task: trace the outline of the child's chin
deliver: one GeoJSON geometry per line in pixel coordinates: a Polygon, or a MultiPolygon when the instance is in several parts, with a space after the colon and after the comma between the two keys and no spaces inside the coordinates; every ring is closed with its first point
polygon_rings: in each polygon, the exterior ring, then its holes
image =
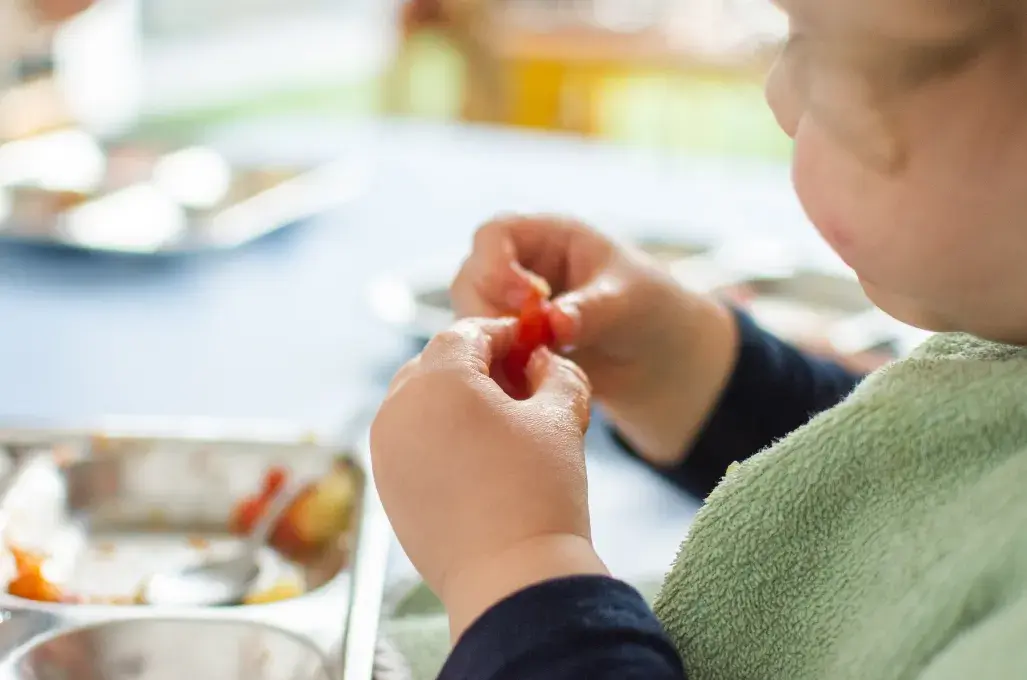
{"type": "Polygon", "coordinates": [[[868,298],[880,309],[896,320],[912,327],[931,332],[946,332],[954,330],[949,322],[933,311],[929,309],[919,301],[912,298],[884,290],[875,284],[860,277],[859,281],[868,298]]]}

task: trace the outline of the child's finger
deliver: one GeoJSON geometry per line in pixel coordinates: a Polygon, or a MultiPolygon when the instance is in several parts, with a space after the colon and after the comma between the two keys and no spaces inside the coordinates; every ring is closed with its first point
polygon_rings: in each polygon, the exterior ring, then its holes
{"type": "Polygon", "coordinates": [[[467,263],[474,269],[481,284],[485,286],[488,277],[494,277],[494,283],[488,287],[490,302],[509,311],[518,311],[538,282],[533,280],[540,277],[550,284],[559,286],[563,283],[552,279],[563,271],[573,223],[563,218],[543,215],[512,215],[495,218],[479,228],[474,237],[473,253],[467,263]],[[534,271],[538,277],[529,273],[528,268],[534,271]]]}
{"type": "Polygon", "coordinates": [[[503,265],[497,270],[490,270],[476,254],[472,254],[465,262],[451,285],[450,294],[453,308],[458,318],[475,317],[491,318],[506,315],[518,308],[511,303],[515,299],[520,299],[521,293],[513,294],[511,290],[521,290],[522,283],[509,264],[503,265]]]}
{"type": "Polygon", "coordinates": [[[571,415],[578,424],[582,433],[587,430],[590,418],[591,385],[581,368],[567,358],[559,357],[543,346],[534,353],[529,364],[527,374],[533,394],[529,402],[544,402],[571,415]]]}
{"type": "Polygon", "coordinates": [[[421,355],[421,364],[428,368],[444,369],[464,366],[488,376],[493,359],[504,356],[513,342],[516,334],[516,321],[512,319],[484,319],[476,318],[459,321],[449,329],[438,334],[430,341],[421,355]]]}
{"type": "Polygon", "coordinates": [[[521,256],[515,239],[514,229],[519,220],[515,218],[499,218],[484,225],[475,234],[472,253],[465,264],[469,277],[486,296],[490,303],[507,311],[516,311],[524,302],[531,288],[531,282],[521,263],[521,256]]]}
{"type": "Polygon", "coordinates": [[[571,348],[587,346],[598,339],[611,326],[622,318],[627,304],[623,283],[614,276],[601,275],[585,286],[555,298],[550,319],[558,348],[571,348]]]}

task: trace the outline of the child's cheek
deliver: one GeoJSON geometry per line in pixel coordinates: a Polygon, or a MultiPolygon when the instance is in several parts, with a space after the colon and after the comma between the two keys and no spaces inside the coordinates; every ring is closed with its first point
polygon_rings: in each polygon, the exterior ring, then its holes
{"type": "Polygon", "coordinates": [[[792,169],[792,179],[798,197],[806,215],[830,246],[849,264],[847,256],[854,246],[851,224],[851,211],[845,205],[847,183],[843,169],[839,165],[837,156],[839,152],[821,130],[805,122],[799,126],[795,139],[792,169]]]}

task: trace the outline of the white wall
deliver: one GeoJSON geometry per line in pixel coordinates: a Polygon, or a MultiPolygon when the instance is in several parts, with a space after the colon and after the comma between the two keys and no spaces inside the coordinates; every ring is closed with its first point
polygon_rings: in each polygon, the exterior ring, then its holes
{"type": "Polygon", "coordinates": [[[284,89],[326,85],[365,78],[385,68],[393,51],[396,37],[393,22],[397,0],[101,0],[99,4],[65,29],[60,56],[77,111],[93,127],[110,130],[143,112],[160,114],[223,104],[284,89]],[[144,3],[155,5],[159,21],[146,24],[144,3]]]}

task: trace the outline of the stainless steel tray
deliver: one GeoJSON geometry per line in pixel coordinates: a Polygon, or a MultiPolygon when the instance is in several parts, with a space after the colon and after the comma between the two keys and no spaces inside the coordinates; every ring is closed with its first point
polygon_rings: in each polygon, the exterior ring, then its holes
{"type": "Polygon", "coordinates": [[[242,163],[206,147],[133,148],[129,143],[108,148],[79,130],[65,130],[0,145],[0,238],[61,245],[79,249],[125,253],[174,253],[232,248],[345,203],[355,197],[365,185],[366,169],[355,161],[342,161],[316,168],[288,164],[242,163]]]}
{"type": "Polygon", "coordinates": [[[299,478],[323,474],[340,458],[355,467],[360,484],[353,535],[302,571],[312,589],[300,597],[269,604],[216,608],[54,604],[24,600],[4,593],[0,601],[7,622],[0,629],[0,678],[139,678],[143,680],[229,678],[368,680],[372,677],[386,561],[392,535],[367,473],[367,442],[348,448],[319,445],[307,437],[284,434],[240,435],[209,424],[195,430],[138,426],[99,430],[0,429],[0,444],[14,461],[0,488],[0,522],[6,540],[47,549],[57,572],[65,559],[70,583],[107,592],[120,586],[128,590],[144,570],[187,556],[188,549],[208,551],[207,540],[225,538],[226,519],[235,501],[253,491],[267,465],[283,465],[299,478]],[[113,539],[127,554],[114,560],[106,547],[113,539]]]}

